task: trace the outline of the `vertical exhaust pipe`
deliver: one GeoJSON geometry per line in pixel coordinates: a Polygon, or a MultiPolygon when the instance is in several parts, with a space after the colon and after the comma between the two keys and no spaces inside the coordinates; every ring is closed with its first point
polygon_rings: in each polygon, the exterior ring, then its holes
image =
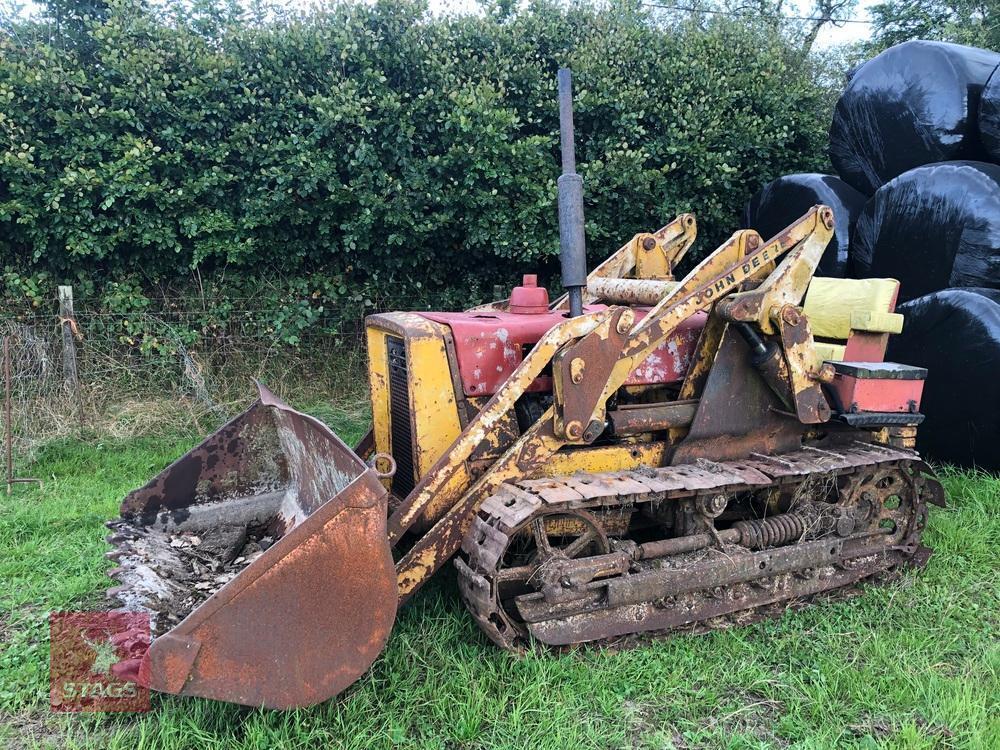
{"type": "Polygon", "coordinates": [[[571,72],[567,67],[558,70],[558,86],[562,174],[558,180],[558,205],[560,240],[560,253],[562,282],[568,293],[570,317],[582,315],[583,288],[587,285],[587,274],[583,204],[583,178],[576,173],[575,161],[571,72]]]}

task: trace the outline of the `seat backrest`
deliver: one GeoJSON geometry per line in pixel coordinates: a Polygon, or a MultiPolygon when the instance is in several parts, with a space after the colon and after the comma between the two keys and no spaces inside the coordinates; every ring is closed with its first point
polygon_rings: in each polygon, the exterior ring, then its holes
{"type": "Polygon", "coordinates": [[[885,278],[849,279],[815,277],[810,284],[803,306],[813,334],[817,340],[817,351],[822,359],[875,362],[882,361],[890,334],[902,331],[903,316],[894,312],[899,286],[898,280],[885,278]]]}

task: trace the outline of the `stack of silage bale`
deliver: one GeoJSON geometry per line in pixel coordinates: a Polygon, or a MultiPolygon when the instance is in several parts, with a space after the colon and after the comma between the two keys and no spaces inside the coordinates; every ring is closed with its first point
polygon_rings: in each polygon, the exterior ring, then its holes
{"type": "Polygon", "coordinates": [[[1000,360],[1000,188],[1000,53],[941,42],[913,41],[892,47],[854,70],[837,104],[830,132],[830,159],[839,176],[790,174],[764,186],[747,205],[746,224],[768,236],[815,203],[831,204],[837,216],[836,236],[817,271],[820,275],[892,277],[901,281],[899,310],[906,318],[902,334],[892,337],[888,358],[929,369],[922,410],[928,417],[918,432],[918,447],[933,458],[1000,471],[1000,379],[995,373],[1000,360]]]}
{"type": "Polygon", "coordinates": [[[743,225],[754,228],[765,239],[774,236],[816,204],[823,204],[833,208],[835,220],[834,236],[827,248],[817,269],[817,275],[843,277],[848,273],[850,235],[867,197],[836,176],[810,173],[800,173],[781,177],[767,184],[752,197],[746,208],[743,225]]]}

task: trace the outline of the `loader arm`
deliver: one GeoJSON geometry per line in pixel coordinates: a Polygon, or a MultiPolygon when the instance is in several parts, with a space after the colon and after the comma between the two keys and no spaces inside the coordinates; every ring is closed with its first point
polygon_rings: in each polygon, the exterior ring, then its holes
{"type": "MultiPolygon", "coordinates": [[[[695,241],[697,234],[697,224],[693,214],[686,213],[680,215],[656,232],[637,234],[587,275],[588,290],[584,290],[583,302],[590,305],[599,299],[598,295],[588,289],[597,279],[623,279],[627,278],[668,280],[673,278],[673,272],[695,241]]],[[[568,309],[568,295],[564,294],[551,304],[551,308],[557,310],[568,309]]]]}
{"type": "MultiPolygon", "coordinates": [[[[736,232],[731,239],[703,261],[632,330],[600,392],[594,397],[584,388],[567,389],[564,409],[585,422],[603,421],[606,402],[625,382],[629,375],[683,321],[699,310],[705,310],[739,290],[745,282],[767,276],[760,289],[743,294],[753,295],[740,304],[748,310],[755,311],[767,303],[768,311],[776,304],[795,304],[801,300],[824,249],[832,237],[834,224],[832,209],[816,205],[802,217],[766,243],[761,244],[759,235],[749,229],[736,232]],[[781,264],[774,268],[776,261],[787,254],[781,264]]],[[[555,369],[557,396],[565,383],[560,377],[566,368],[555,369]]],[[[573,354],[567,349],[559,355],[572,366],[573,354]]],[[[746,316],[756,323],[765,316],[758,312],[746,316]]],[[[570,427],[568,418],[563,432],[570,427]]],[[[762,325],[765,334],[771,330],[762,325]]]]}
{"type": "MultiPolygon", "coordinates": [[[[570,444],[584,445],[595,440],[603,427],[607,401],[624,383],[632,371],[684,321],[741,288],[743,283],[769,273],[779,258],[794,250],[774,290],[805,275],[810,278],[815,266],[803,248],[824,247],[833,234],[833,213],[828,207],[817,206],[765,244],[753,230],[740,230],[690,272],[637,326],[631,308],[611,307],[600,320],[585,316],[588,322],[570,331],[572,319],[552,330],[557,331],[543,348],[535,347],[516,373],[539,372],[550,359],[553,365],[555,403],[471,486],[457,486],[459,456],[471,451],[484,422],[475,419],[462,433],[453,446],[390,519],[390,537],[397,542],[435,495],[430,487],[445,488],[456,501],[425,535],[421,536],[395,566],[401,605],[460,548],[462,540],[480,504],[506,481],[529,477],[559,449],[570,444]]],[[[486,420],[493,419],[502,405],[512,405],[530,381],[513,376],[488,403],[486,420]]]]}

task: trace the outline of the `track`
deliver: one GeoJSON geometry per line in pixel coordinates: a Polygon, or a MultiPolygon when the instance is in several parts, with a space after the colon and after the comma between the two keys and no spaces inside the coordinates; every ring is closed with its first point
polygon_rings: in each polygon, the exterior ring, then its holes
{"type": "Polygon", "coordinates": [[[841,591],[904,564],[922,564],[930,551],[919,545],[927,515],[926,502],[943,504],[942,488],[914,452],[859,442],[829,448],[810,447],[780,456],[753,455],[745,461],[700,463],[654,469],[521,481],[506,485],[482,505],[456,560],[462,597],[476,621],[493,641],[510,651],[524,650],[532,640],[556,648],[587,642],[617,645],[638,635],[748,623],[825,592],[841,591]]]}

